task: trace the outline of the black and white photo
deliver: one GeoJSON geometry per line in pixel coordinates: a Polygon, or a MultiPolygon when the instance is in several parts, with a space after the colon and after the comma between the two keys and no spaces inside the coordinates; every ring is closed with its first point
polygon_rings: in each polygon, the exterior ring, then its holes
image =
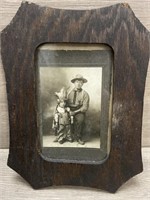
{"type": "Polygon", "coordinates": [[[56,51],[49,45],[45,45],[40,48],[38,54],[39,80],[39,101],[40,119],[41,141],[43,147],[59,147],[100,148],[101,140],[100,141],[101,125],[101,119],[102,95],[105,91],[102,92],[102,85],[103,69],[104,65],[109,64],[110,62],[107,57],[107,49],[102,52],[103,48],[97,49],[97,47],[89,50],[85,47],[80,47],[76,46],[70,47],[63,46],[58,48],[56,45],[56,51]]]}

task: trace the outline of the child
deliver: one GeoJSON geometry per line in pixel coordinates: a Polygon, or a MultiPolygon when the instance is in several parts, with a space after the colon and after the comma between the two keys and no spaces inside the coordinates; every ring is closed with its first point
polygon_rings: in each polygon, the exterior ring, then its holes
{"type": "Polygon", "coordinates": [[[72,117],[70,115],[70,108],[68,107],[66,107],[66,102],[67,100],[66,95],[67,97],[66,92],[64,88],[63,87],[59,93],[56,92],[55,95],[59,98],[57,99],[58,103],[58,106],[57,104],[54,116],[54,120],[53,127],[57,136],[54,142],[60,142],[58,143],[62,144],[67,141],[72,142],[73,142],[71,130],[72,117]]]}

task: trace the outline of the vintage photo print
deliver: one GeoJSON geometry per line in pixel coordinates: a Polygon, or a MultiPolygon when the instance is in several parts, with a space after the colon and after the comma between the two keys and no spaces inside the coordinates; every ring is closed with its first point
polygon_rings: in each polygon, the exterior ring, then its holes
{"type": "Polygon", "coordinates": [[[108,53],[109,52],[105,46],[99,47],[93,47],[90,49],[85,46],[77,45],[50,45],[46,44],[38,49],[38,66],[39,80],[38,84],[39,88],[39,94],[38,101],[40,117],[40,131],[42,147],[62,147],[85,148],[100,148],[101,144],[101,139],[100,135],[102,130],[101,121],[102,100],[103,90],[103,80],[103,69],[106,65],[110,65],[108,53]]]}

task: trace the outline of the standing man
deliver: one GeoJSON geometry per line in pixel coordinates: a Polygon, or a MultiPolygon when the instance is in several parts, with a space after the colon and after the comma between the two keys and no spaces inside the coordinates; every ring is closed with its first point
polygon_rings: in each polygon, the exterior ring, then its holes
{"type": "Polygon", "coordinates": [[[84,145],[84,141],[82,139],[82,132],[84,127],[85,117],[87,111],[89,107],[89,97],[88,93],[84,90],[82,88],[83,84],[87,82],[87,81],[82,75],[78,74],[79,75],[75,75],[77,76],[70,81],[74,84],[74,88],[70,91],[68,91],[68,95],[67,106],[70,107],[71,112],[70,113],[71,117],[72,115],[74,119],[73,126],[73,133],[77,140],[79,144],[84,145]]]}

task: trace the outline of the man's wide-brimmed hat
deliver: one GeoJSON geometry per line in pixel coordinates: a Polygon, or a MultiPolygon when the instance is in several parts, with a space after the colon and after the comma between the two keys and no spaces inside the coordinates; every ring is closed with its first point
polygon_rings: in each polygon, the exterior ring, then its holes
{"type": "Polygon", "coordinates": [[[77,80],[82,80],[84,84],[85,83],[87,82],[87,78],[86,80],[82,75],[78,74],[75,76],[76,77],[71,80],[72,84],[73,83],[77,80]]]}

